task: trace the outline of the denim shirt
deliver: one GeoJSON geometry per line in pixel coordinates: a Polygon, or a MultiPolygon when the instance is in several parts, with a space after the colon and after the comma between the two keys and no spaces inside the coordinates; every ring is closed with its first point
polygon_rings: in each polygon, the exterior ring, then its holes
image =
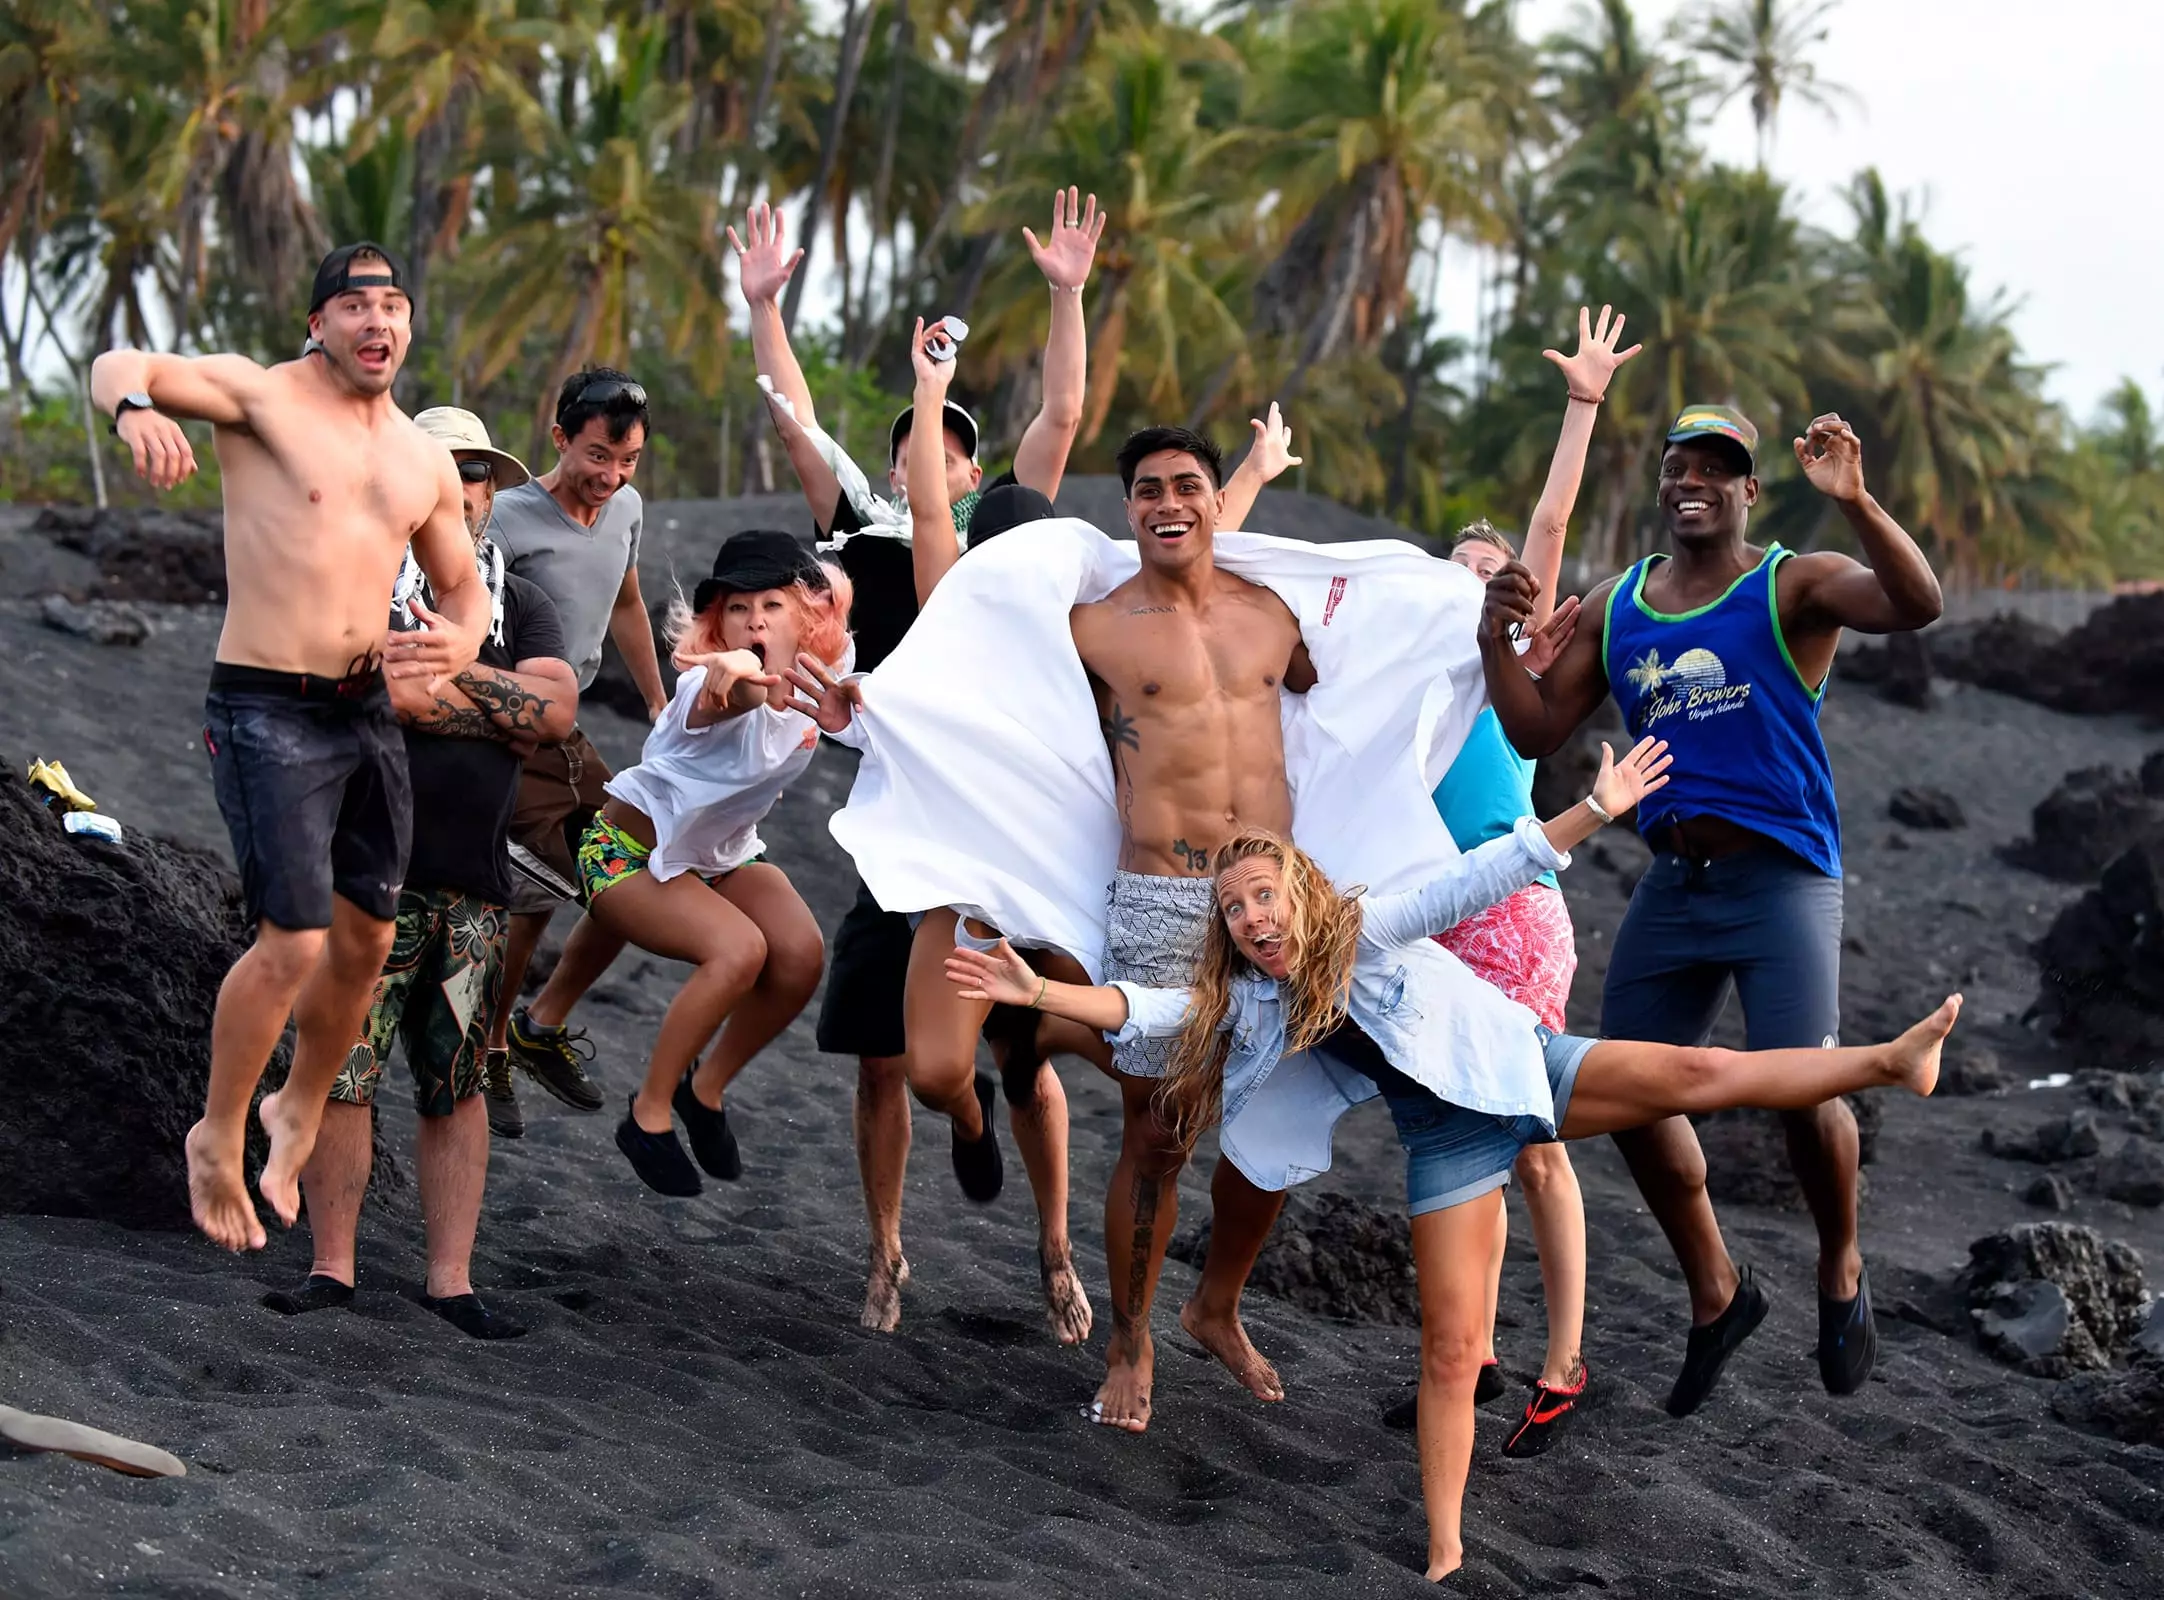
{"type": "MultiPolygon", "coordinates": [[[[1535,1015],[1471,972],[1431,938],[1570,862],[1550,844],[1539,822],[1528,816],[1509,834],[1483,844],[1416,891],[1365,898],[1347,1012],[1392,1065],[1446,1102],[1497,1117],[1531,1116],[1553,1134],[1554,1107],[1535,1015]]],[[[1346,1110],[1380,1092],[1372,1079],[1320,1047],[1287,1055],[1285,1025],[1276,981],[1251,972],[1234,980],[1227,1024],[1231,1037],[1224,1073],[1221,1149],[1254,1184],[1267,1190],[1282,1190],[1329,1169],[1333,1126],[1346,1110]]],[[[1179,1033],[1192,992],[1116,982],[1129,1004],[1119,1041],[1179,1033]]]]}

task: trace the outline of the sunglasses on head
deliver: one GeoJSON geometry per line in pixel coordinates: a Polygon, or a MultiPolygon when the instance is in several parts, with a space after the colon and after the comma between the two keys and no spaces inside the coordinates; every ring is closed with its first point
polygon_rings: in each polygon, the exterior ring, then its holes
{"type": "Polygon", "coordinates": [[[465,460],[457,463],[459,476],[463,482],[474,484],[492,481],[495,474],[495,468],[492,462],[485,460],[465,460]]]}
{"type": "Polygon", "coordinates": [[[648,393],[638,382],[614,377],[597,378],[582,386],[564,410],[588,403],[604,405],[619,398],[627,399],[631,405],[642,410],[648,406],[648,393]]]}

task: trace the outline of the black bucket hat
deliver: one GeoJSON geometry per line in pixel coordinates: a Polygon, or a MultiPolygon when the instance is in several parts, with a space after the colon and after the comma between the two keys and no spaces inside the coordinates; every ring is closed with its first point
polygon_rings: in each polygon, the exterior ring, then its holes
{"type": "Polygon", "coordinates": [[[828,587],[828,578],[813,553],[789,533],[771,530],[748,530],[729,537],[718,550],[710,578],[699,583],[693,597],[693,612],[701,612],[725,593],[754,593],[802,582],[819,591],[828,587]]]}

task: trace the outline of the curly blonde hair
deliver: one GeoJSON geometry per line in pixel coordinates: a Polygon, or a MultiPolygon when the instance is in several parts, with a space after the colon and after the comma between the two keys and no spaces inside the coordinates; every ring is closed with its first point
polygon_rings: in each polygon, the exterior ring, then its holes
{"type": "MultiPolygon", "coordinates": [[[[1260,858],[1277,863],[1288,917],[1283,930],[1288,976],[1276,982],[1285,1020],[1287,1054],[1312,1047],[1345,1019],[1361,922],[1360,889],[1342,895],[1312,858],[1287,839],[1265,828],[1243,827],[1214,854],[1213,889],[1234,866],[1260,858]]],[[[1222,913],[1211,917],[1191,982],[1191,1002],[1155,1100],[1158,1112],[1184,1147],[1221,1117],[1224,1067],[1230,1050],[1229,1020],[1234,979],[1260,973],[1236,947],[1222,913]]]]}

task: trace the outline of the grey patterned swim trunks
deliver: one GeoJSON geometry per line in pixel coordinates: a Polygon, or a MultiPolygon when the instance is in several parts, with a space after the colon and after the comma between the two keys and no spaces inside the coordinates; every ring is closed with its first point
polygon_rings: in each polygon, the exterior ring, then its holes
{"type": "MultiPolygon", "coordinates": [[[[1178,988],[1189,985],[1209,920],[1216,912],[1214,879],[1149,876],[1118,871],[1110,890],[1104,965],[1105,982],[1126,981],[1153,987],[1178,988]]],[[[1176,1039],[1163,1037],[1114,1046],[1114,1066],[1120,1073],[1140,1077],[1163,1078],[1176,1039]]]]}

